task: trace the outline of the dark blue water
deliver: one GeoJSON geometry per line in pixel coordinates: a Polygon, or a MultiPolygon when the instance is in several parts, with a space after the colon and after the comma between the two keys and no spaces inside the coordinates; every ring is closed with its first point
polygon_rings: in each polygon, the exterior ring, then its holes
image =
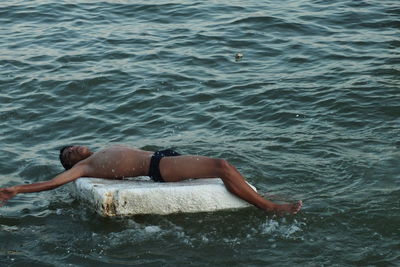
{"type": "Polygon", "coordinates": [[[182,153],[221,157],[230,160],[263,195],[274,194],[304,201],[304,210],[294,217],[278,218],[252,208],[238,211],[106,219],[69,195],[68,187],[41,193],[19,195],[0,210],[0,266],[21,266],[193,265],[318,266],[396,266],[400,264],[400,34],[400,7],[398,1],[194,1],[190,2],[150,1],[13,1],[0,2],[0,187],[47,180],[63,170],[58,160],[58,147],[72,143],[87,145],[95,150],[111,144],[120,143],[151,150],[173,147],[182,153]],[[243,53],[243,58],[236,60],[235,53],[243,53]]]}

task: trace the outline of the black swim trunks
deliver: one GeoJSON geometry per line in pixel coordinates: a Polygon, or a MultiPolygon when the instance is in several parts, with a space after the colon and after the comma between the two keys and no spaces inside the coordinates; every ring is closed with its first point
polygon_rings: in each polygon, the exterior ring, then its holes
{"type": "Polygon", "coordinates": [[[180,154],[171,149],[168,149],[164,150],[158,151],[153,154],[151,158],[148,176],[156,182],[165,182],[161,175],[159,168],[159,165],[160,161],[163,157],[180,156],[180,154]]]}

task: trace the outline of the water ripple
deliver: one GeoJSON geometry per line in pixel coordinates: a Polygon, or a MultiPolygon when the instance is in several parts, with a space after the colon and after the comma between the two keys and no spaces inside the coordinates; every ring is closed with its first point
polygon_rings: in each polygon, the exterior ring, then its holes
{"type": "Polygon", "coordinates": [[[397,1],[294,1],[261,3],[254,1],[244,3],[236,1],[182,3],[165,1],[135,2],[121,1],[89,2],[15,1],[0,4],[0,81],[0,186],[45,180],[62,170],[57,160],[58,148],[64,144],[75,143],[90,145],[95,149],[114,143],[126,143],[153,150],[172,146],[185,153],[227,158],[262,192],[304,199],[304,212],[293,221],[266,217],[255,209],[214,214],[142,217],[107,221],[68,197],[67,190],[20,196],[6,208],[0,210],[0,238],[9,241],[0,251],[4,265],[29,263],[60,265],[74,264],[91,265],[102,263],[185,265],[189,262],[230,264],[271,265],[306,264],[325,265],[339,264],[378,265],[395,264],[399,257],[396,249],[399,223],[398,201],[400,101],[399,86],[399,10],[397,1]],[[179,250],[185,256],[178,260],[169,256],[179,250]],[[242,60],[235,60],[235,53],[243,53],[242,60]]]}

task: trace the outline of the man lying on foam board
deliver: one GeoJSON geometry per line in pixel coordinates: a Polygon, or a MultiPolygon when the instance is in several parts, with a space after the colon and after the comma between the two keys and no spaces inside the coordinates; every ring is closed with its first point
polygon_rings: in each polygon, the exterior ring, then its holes
{"type": "Polygon", "coordinates": [[[280,204],[274,203],[262,197],[249,186],[242,175],[231,165],[226,160],[192,155],[182,155],[170,149],[154,152],[147,151],[131,148],[124,146],[113,146],[93,153],[88,147],[82,146],[65,146],[60,151],[60,160],[66,171],[58,175],[51,180],[43,182],[15,186],[4,188],[0,188],[0,206],[4,204],[9,199],[20,193],[29,193],[50,190],[75,180],[81,177],[92,177],[108,179],[122,179],[126,177],[147,176],[151,177],[155,182],[175,182],[187,179],[204,178],[221,178],[228,190],[240,198],[252,204],[265,211],[280,214],[284,213],[295,214],[301,209],[302,204],[301,200],[295,203],[285,204],[280,204]]]}

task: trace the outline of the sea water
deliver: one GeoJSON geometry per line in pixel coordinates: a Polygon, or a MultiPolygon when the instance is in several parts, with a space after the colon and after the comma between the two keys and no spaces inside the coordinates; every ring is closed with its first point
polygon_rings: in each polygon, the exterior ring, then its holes
{"type": "Polygon", "coordinates": [[[95,150],[114,144],[124,144],[149,150],[173,148],[183,154],[203,155],[227,159],[265,196],[276,195],[290,200],[303,199],[305,208],[296,216],[277,217],[254,208],[199,214],[151,215],[109,219],[100,217],[83,203],[71,198],[67,187],[40,193],[18,195],[0,210],[0,266],[116,266],[120,265],[171,266],[291,266],[295,265],[316,266],[399,266],[400,259],[400,6],[398,1],[359,0],[325,1],[89,1],[26,1],[12,0],[0,2],[0,187],[49,180],[62,171],[58,158],[58,149],[65,144],[86,145],[95,150]]]}

